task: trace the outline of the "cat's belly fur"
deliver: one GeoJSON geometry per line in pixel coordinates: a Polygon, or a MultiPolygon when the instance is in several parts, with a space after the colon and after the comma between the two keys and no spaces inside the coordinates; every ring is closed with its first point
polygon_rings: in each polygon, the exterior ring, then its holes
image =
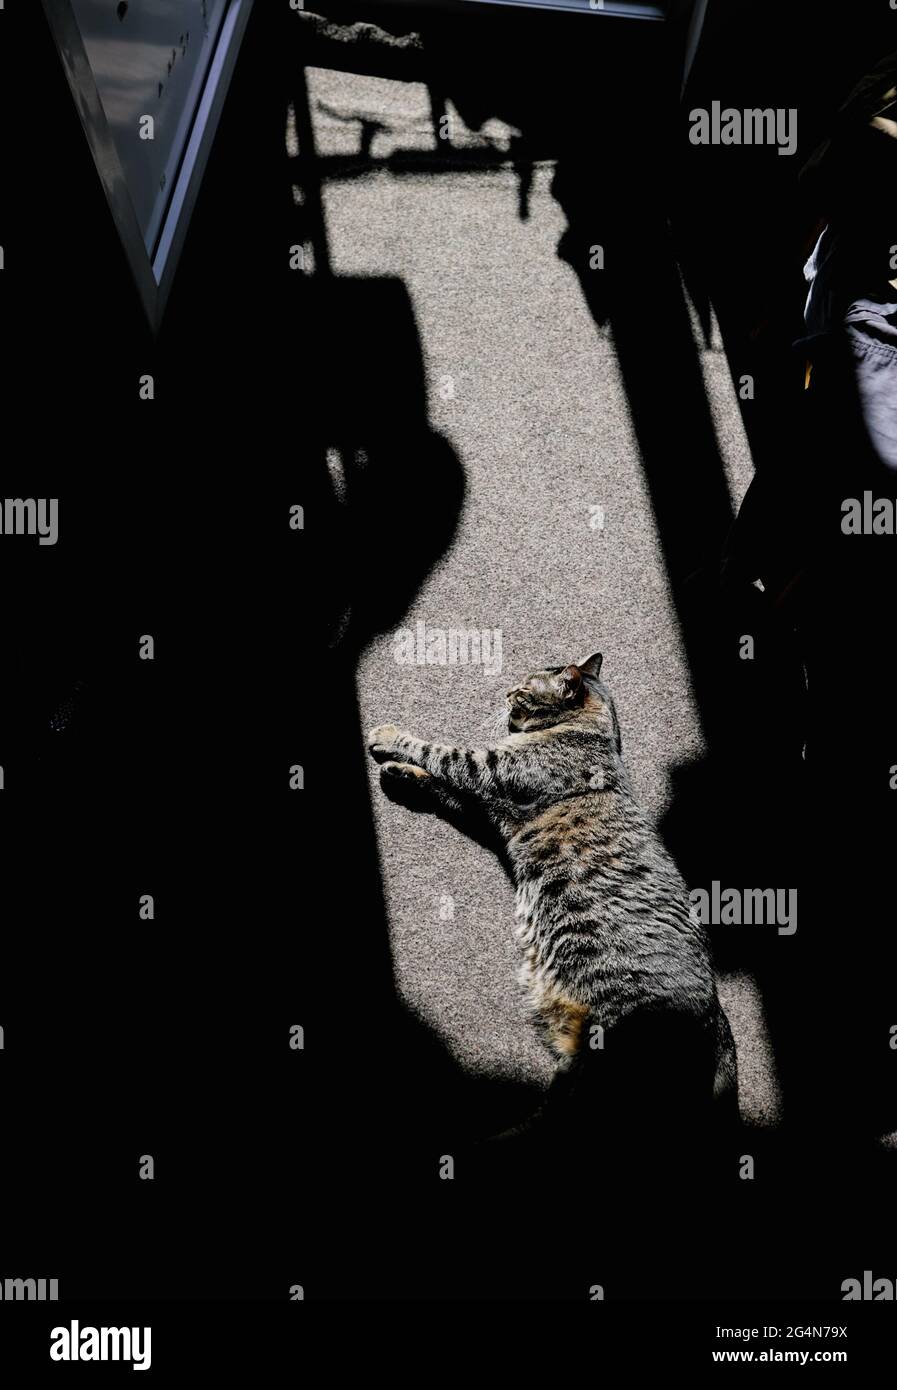
{"type": "Polygon", "coordinates": [[[558,1055],[570,1058],[580,1047],[589,1021],[610,1028],[637,1009],[657,1007],[704,1018],[719,1011],[706,934],[690,915],[686,889],[674,865],[644,817],[628,801],[625,820],[616,825],[604,805],[584,796],[548,809],[508,844],[517,881],[516,933],[523,957],[522,976],[532,1007],[558,1055]]]}

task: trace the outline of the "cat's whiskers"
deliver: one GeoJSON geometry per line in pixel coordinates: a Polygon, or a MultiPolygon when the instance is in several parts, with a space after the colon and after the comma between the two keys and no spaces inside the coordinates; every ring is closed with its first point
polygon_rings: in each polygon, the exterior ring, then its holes
{"type": "Polygon", "coordinates": [[[495,708],[484,720],[485,727],[493,738],[500,739],[507,736],[509,732],[509,710],[507,704],[503,704],[495,708]]]}

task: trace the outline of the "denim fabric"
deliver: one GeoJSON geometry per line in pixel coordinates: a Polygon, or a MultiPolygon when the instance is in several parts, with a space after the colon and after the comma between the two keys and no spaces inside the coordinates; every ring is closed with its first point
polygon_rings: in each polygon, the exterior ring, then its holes
{"type": "Polygon", "coordinates": [[[834,335],[845,335],[854,369],[854,385],[865,430],[873,449],[881,463],[897,472],[897,290],[887,281],[859,296],[855,291],[863,284],[862,269],[839,237],[828,226],[822,234],[803,271],[810,284],[805,314],[808,336],[797,345],[805,348],[810,359],[834,335]]]}

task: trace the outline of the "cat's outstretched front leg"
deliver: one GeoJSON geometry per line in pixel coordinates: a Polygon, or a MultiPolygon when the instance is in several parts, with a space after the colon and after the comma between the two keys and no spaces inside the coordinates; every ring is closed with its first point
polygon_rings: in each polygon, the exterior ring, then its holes
{"type": "Polygon", "coordinates": [[[481,792],[498,780],[500,756],[496,750],[469,750],[436,743],[427,743],[401,730],[396,725],[380,725],[371,730],[368,736],[368,748],[375,761],[411,765],[437,779],[456,791],[475,794],[481,792]]]}
{"type": "Polygon", "coordinates": [[[501,840],[495,839],[495,827],[485,812],[486,800],[475,794],[465,794],[452,788],[435,776],[421,768],[406,762],[387,761],[380,764],[381,787],[389,799],[418,812],[434,813],[454,827],[500,853],[501,840]]]}

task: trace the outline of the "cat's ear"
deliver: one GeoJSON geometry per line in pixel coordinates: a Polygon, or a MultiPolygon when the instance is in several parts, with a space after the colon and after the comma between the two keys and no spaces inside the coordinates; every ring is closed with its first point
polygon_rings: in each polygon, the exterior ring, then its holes
{"type": "Polygon", "coordinates": [[[565,689],[565,699],[572,699],[577,693],[582,683],[582,676],[578,667],[573,665],[569,665],[560,672],[560,678],[564,685],[565,689]]]}
{"type": "Polygon", "coordinates": [[[583,676],[589,676],[597,680],[599,678],[603,660],[601,652],[590,655],[586,660],[577,663],[578,668],[583,676]]]}

